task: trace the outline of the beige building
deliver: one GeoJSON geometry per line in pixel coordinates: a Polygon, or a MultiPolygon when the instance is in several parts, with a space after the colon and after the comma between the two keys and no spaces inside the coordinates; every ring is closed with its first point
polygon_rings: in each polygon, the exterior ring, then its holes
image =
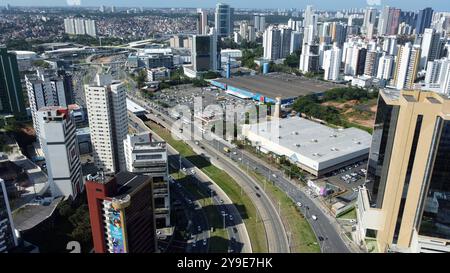
{"type": "Polygon", "coordinates": [[[379,252],[450,252],[450,100],[437,93],[421,91],[384,91],[380,94],[369,160],[366,185],[359,190],[357,206],[358,224],[358,241],[362,243],[369,237],[375,237],[379,252]]]}

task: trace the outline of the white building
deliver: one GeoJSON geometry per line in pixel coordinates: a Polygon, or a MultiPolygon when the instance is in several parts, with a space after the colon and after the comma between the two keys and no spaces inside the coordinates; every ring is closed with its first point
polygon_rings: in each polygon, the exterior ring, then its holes
{"type": "Polygon", "coordinates": [[[39,136],[40,132],[40,125],[36,116],[38,110],[46,106],[61,106],[66,107],[70,104],[71,100],[69,92],[69,88],[66,84],[64,76],[53,75],[54,71],[49,71],[45,72],[38,69],[35,75],[26,75],[25,79],[31,114],[36,135],[39,136]]]}
{"type": "Polygon", "coordinates": [[[420,53],[421,51],[420,46],[414,46],[410,43],[408,43],[403,46],[401,46],[398,53],[396,67],[394,76],[394,80],[395,88],[399,90],[405,89],[412,89],[413,85],[416,78],[420,63],[420,53]]]}
{"type": "Polygon", "coordinates": [[[426,69],[427,62],[435,59],[440,57],[441,50],[443,47],[443,40],[441,40],[441,34],[436,32],[435,29],[426,28],[423,35],[422,39],[421,48],[420,65],[420,69],[426,69]]]}
{"type": "Polygon", "coordinates": [[[158,68],[151,68],[147,69],[147,79],[150,81],[160,81],[170,79],[170,69],[164,67],[160,67],[158,68]]]}
{"type": "Polygon", "coordinates": [[[90,36],[93,37],[97,37],[96,21],[94,20],[92,20],[88,19],[90,20],[85,20],[85,28],[86,32],[85,34],[90,36]]]}
{"type": "Polygon", "coordinates": [[[74,19],[72,18],[65,18],[64,21],[65,33],[72,35],[74,35],[76,34],[75,30],[75,26],[74,19]]]}
{"type": "Polygon", "coordinates": [[[324,70],[324,80],[337,81],[339,78],[340,66],[341,68],[342,51],[340,48],[335,45],[334,44],[333,48],[324,52],[324,58],[323,62],[324,70]]]}
{"type": "Polygon", "coordinates": [[[371,134],[356,128],[340,129],[335,129],[303,118],[295,117],[291,118],[279,119],[252,125],[244,125],[243,130],[243,135],[256,147],[262,152],[266,153],[270,152],[278,156],[284,156],[304,170],[316,176],[320,176],[347,165],[367,158],[371,143],[371,134]]]}
{"type": "Polygon", "coordinates": [[[167,148],[165,142],[159,142],[152,140],[151,134],[147,133],[136,135],[128,135],[124,143],[126,159],[127,171],[139,174],[143,174],[152,177],[153,181],[153,191],[155,206],[155,216],[157,228],[170,226],[170,198],[168,178],[168,165],[167,148]]]}
{"type": "Polygon", "coordinates": [[[269,60],[275,60],[280,59],[281,45],[281,31],[278,27],[271,25],[264,31],[263,38],[263,43],[264,53],[263,58],[269,60]]]}
{"type": "Polygon", "coordinates": [[[380,59],[378,65],[377,73],[376,78],[381,80],[385,80],[388,81],[392,79],[394,70],[395,60],[394,56],[384,54],[380,59]]]}
{"type": "Polygon", "coordinates": [[[423,89],[439,92],[448,96],[450,96],[450,61],[447,57],[442,59],[436,60],[428,63],[427,71],[425,75],[425,86],[423,89]]]}
{"type": "Polygon", "coordinates": [[[304,73],[311,72],[317,72],[319,69],[319,56],[318,52],[319,46],[317,45],[304,44],[302,48],[302,52],[300,56],[299,66],[299,70],[304,73]]]}
{"type": "Polygon", "coordinates": [[[7,253],[11,249],[18,245],[18,241],[16,235],[10,206],[6,187],[3,179],[0,178],[0,253],[7,253]]]}
{"type": "Polygon", "coordinates": [[[95,85],[85,85],[86,100],[94,159],[97,168],[107,173],[115,173],[126,169],[123,141],[126,139],[128,130],[128,120],[126,102],[126,90],[125,86],[122,82],[112,81],[111,76],[97,74],[95,85]]]}
{"type": "Polygon", "coordinates": [[[79,193],[82,192],[84,186],[78,145],[76,135],[76,126],[67,108],[56,106],[51,107],[44,107],[39,110],[37,115],[39,119],[41,130],[39,137],[42,148],[44,152],[51,192],[54,197],[62,196],[76,198],[79,193]]]}

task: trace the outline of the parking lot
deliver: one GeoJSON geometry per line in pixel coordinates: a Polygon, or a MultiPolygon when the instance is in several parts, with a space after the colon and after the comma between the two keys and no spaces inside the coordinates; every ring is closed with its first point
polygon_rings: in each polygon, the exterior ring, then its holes
{"type": "Polygon", "coordinates": [[[362,161],[355,163],[348,166],[335,171],[331,173],[326,177],[322,179],[332,184],[337,186],[342,189],[351,190],[355,191],[358,187],[364,184],[367,168],[367,161],[362,161]]]}

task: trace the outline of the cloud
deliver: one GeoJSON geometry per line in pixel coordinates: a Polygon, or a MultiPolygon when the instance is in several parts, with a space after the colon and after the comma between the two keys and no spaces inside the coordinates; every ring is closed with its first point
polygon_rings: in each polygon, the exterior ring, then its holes
{"type": "Polygon", "coordinates": [[[66,0],[67,4],[67,5],[72,6],[80,6],[81,4],[81,0],[66,0]]]}
{"type": "Polygon", "coordinates": [[[374,5],[379,5],[377,6],[381,5],[381,0],[366,0],[367,4],[371,6],[374,5]]]}

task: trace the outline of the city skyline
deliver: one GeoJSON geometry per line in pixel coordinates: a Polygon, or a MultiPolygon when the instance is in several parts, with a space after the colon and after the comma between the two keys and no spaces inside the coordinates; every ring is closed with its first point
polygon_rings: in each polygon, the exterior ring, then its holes
{"type": "MultiPolygon", "coordinates": [[[[265,0],[261,1],[252,0],[246,1],[229,0],[227,1],[218,1],[223,3],[228,4],[236,8],[252,8],[257,4],[259,9],[288,9],[292,8],[303,9],[308,5],[313,5],[315,8],[325,10],[336,10],[354,8],[364,8],[368,6],[373,6],[379,8],[386,6],[391,6],[407,10],[417,10],[431,6],[438,11],[449,9],[450,5],[444,1],[434,0],[423,2],[413,2],[405,0],[381,0],[377,1],[369,0],[350,0],[343,2],[331,2],[326,0],[308,1],[303,0],[301,1],[286,0],[274,2],[265,0]],[[379,1],[380,5],[373,5],[378,3],[379,1]]],[[[98,0],[86,2],[82,0],[78,1],[62,0],[44,0],[39,2],[39,5],[36,5],[34,1],[28,0],[15,0],[14,3],[2,0],[0,5],[4,6],[8,4],[12,6],[76,6],[80,2],[82,7],[108,6],[125,7],[174,8],[213,8],[219,2],[214,0],[190,0],[181,2],[177,0],[154,1],[150,4],[142,0],[137,0],[127,1],[125,5],[123,1],[115,0],[110,1],[98,0]]]]}

